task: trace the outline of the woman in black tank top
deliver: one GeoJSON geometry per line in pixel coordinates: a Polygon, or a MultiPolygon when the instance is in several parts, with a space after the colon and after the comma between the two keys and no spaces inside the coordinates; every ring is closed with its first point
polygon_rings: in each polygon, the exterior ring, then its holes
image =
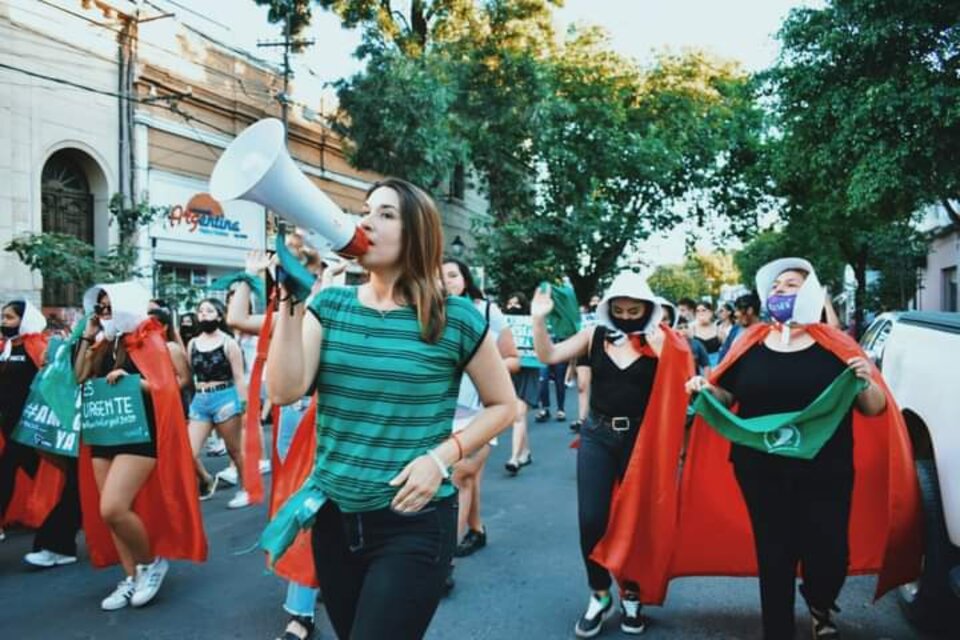
{"type": "MultiPolygon", "coordinates": [[[[246,397],[242,352],[236,342],[226,331],[225,317],[226,313],[223,303],[215,299],[204,299],[197,308],[198,327],[201,333],[189,342],[187,349],[196,390],[189,409],[189,435],[197,473],[203,485],[201,500],[211,498],[218,482],[206,469],[198,457],[202,446],[213,428],[223,437],[228,453],[237,471],[238,484],[243,475],[243,463],[241,442],[243,407],[241,399],[246,397]]],[[[239,508],[249,505],[249,497],[244,489],[240,488],[228,504],[228,508],[239,508]]]]}
{"type": "MultiPolygon", "coordinates": [[[[532,306],[534,342],[538,358],[546,364],[586,357],[591,368],[590,415],[582,427],[577,464],[578,513],[581,550],[591,594],[586,611],[576,624],[577,637],[592,637],[600,632],[604,620],[612,611],[613,603],[610,591],[613,581],[607,569],[590,559],[590,555],[607,530],[614,489],[625,473],[651,393],[664,338],[659,322],[663,312],[642,277],[627,271],[617,278],[598,307],[598,326],[583,329],[576,335],[556,345],[550,341],[545,319],[553,307],[549,292],[541,288],[535,295],[532,306]]],[[[645,628],[636,584],[621,585],[621,629],[627,633],[638,634],[645,628]]]]}

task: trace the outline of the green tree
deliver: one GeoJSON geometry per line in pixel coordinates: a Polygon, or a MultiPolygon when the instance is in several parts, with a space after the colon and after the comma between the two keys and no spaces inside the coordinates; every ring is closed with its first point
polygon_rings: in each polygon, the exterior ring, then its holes
{"type": "Polygon", "coordinates": [[[801,257],[809,260],[816,270],[820,282],[834,291],[842,291],[845,262],[834,243],[823,242],[821,237],[809,229],[787,227],[783,230],[775,230],[769,229],[758,234],[740,250],[733,254],[733,260],[740,274],[740,283],[752,289],[755,289],[755,277],[758,270],[767,263],[780,258],[789,257],[801,257]]]}
{"type": "Polygon", "coordinates": [[[706,293],[705,281],[694,273],[685,265],[662,265],[657,267],[649,277],[648,282],[655,294],[663,297],[675,303],[682,298],[689,298],[697,300],[703,297],[706,293]]]}
{"type": "Polygon", "coordinates": [[[833,0],[820,9],[802,8],[791,11],[780,32],[782,57],[766,77],[778,118],[777,129],[782,135],[773,165],[779,192],[786,200],[785,217],[795,231],[817,228],[821,242],[835,244],[838,253],[854,269],[858,282],[856,311],[859,326],[866,301],[866,272],[873,257],[872,234],[892,224],[907,221],[923,204],[954,198],[960,193],[960,164],[956,156],[960,134],[960,4],[931,0],[833,0]]]}

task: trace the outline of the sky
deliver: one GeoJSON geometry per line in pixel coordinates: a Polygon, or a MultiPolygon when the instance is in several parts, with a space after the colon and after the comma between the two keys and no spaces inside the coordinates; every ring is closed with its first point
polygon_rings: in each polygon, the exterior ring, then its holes
{"type": "MultiPolygon", "coordinates": [[[[822,0],[566,0],[564,8],[556,10],[556,24],[559,32],[572,23],[597,24],[609,31],[612,48],[642,64],[650,61],[654,52],[665,49],[677,51],[687,48],[702,49],[722,58],[738,61],[748,71],[758,71],[773,64],[778,54],[776,33],[791,7],[821,5],[822,0]]],[[[328,12],[316,7],[312,23],[302,36],[315,39],[317,43],[294,60],[294,99],[318,111],[332,109],[333,93],[325,84],[361,71],[363,65],[352,56],[360,40],[359,31],[342,29],[338,19],[328,12]]],[[[280,49],[259,48],[257,43],[281,37],[280,26],[267,23],[265,7],[259,7],[251,0],[230,0],[229,16],[224,15],[225,0],[153,0],[164,2],[184,19],[211,35],[274,62],[280,62],[280,49]]],[[[641,249],[655,265],[683,262],[685,229],[679,228],[667,234],[649,239],[641,249]]]]}

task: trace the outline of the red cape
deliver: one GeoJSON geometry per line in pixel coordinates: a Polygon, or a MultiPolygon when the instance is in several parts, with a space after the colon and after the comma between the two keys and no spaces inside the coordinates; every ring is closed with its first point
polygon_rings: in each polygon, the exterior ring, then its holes
{"type": "MultiPolygon", "coordinates": [[[[879,597],[896,586],[911,581],[919,575],[922,550],[920,496],[909,437],[900,411],[878,370],[874,369],[873,380],[885,393],[888,407],[880,415],[868,417],[854,410],[854,460],[855,476],[850,527],[850,574],[880,573],[875,596],[879,597]]],[[[714,575],[727,576],[755,576],[757,572],[752,531],[747,511],[728,459],[731,445],[698,417],[694,424],[682,479],[679,520],[669,577],[714,575]]],[[[807,331],[821,345],[843,360],[864,355],[858,344],[846,334],[822,324],[808,326],[807,331]]],[[[765,324],[752,327],[739,339],[711,376],[713,383],[743,354],[766,337],[773,327],[765,324]]]]}
{"type": "MultiPolygon", "coordinates": [[[[260,416],[262,407],[261,394],[264,368],[269,345],[269,338],[272,332],[272,322],[274,310],[274,300],[272,296],[268,302],[264,319],[260,329],[255,358],[251,371],[248,388],[247,407],[242,441],[244,465],[242,483],[252,503],[262,503],[264,496],[264,486],[258,465],[262,455],[262,441],[260,416]]],[[[276,430],[276,422],[274,418],[274,430],[276,430]]]]}
{"type": "MultiPolygon", "coordinates": [[[[143,521],[150,540],[152,554],[170,559],[181,559],[202,562],[207,558],[207,544],[202,523],[195,472],[178,385],[161,326],[152,318],[140,325],[135,332],[124,337],[124,345],[143,378],[149,382],[156,424],[157,464],[135,499],[133,508],[143,521]]],[[[83,525],[90,556],[94,566],[101,567],[117,563],[119,559],[109,530],[100,516],[100,495],[95,482],[89,446],[81,446],[79,475],[83,525]]]]}
{"type": "MultiPolygon", "coordinates": [[[[21,469],[15,475],[13,494],[6,510],[0,518],[0,526],[18,523],[31,528],[39,528],[59,501],[65,481],[64,473],[44,454],[40,454],[40,460],[35,476],[31,477],[21,469]]],[[[39,371],[45,365],[45,355],[48,343],[47,336],[39,333],[32,333],[23,336],[23,344],[28,355],[39,371]]],[[[6,444],[2,433],[0,433],[0,456],[6,444]]],[[[0,338],[0,352],[3,348],[4,340],[0,338]]]]}
{"type": "MultiPolygon", "coordinates": [[[[316,435],[316,395],[301,420],[285,458],[282,462],[277,450],[280,411],[279,407],[274,407],[272,413],[272,428],[271,457],[272,481],[268,509],[270,517],[300,488],[312,472],[315,459],[316,435]]],[[[272,569],[276,574],[305,586],[318,587],[313,561],[310,531],[304,531],[299,534],[291,546],[272,569]]],[[[251,378],[248,412],[254,411],[258,421],[260,410],[260,373],[264,365],[272,336],[273,305],[269,304],[260,333],[257,350],[257,358],[251,378]]],[[[246,459],[259,459],[260,454],[259,439],[251,426],[248,416],[245,450],[246,459]],[[252,439],[258,440],[255,450],[257,458],[250,458],[254,450],[249,444],[252,439]]]]}
{"type": "Polygon", "coordinates": [[[671,329],[661,327],[665,336],[651,394],[623,480],[614,493],[610,517],[605,535],[593,550],[592,558],[612,572],[621,586],[628,581],[638,584],[640,600],[646,603],[659,603],[664,599],[670,564],[670,555],[676,523],[678,498],[678,466],[684,438],[684,427],[688,399],[683,385],[693,374],[694,366],[690,348],[685,338],[671,329]]]}

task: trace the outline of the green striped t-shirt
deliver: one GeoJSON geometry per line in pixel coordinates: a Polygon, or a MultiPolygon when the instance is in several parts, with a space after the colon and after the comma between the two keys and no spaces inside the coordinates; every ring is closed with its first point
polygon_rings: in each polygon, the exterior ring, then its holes
{"type": "MultiPolygon", "coordinates": [[[[384,313],[361,305],[355,287],[333,287],[322,290],[308,307],[322,325],[323,335],[317,381],[317,451],[314,475],[326,495],[344,512],[371,511],[389,506],[398,489],[388,484],[409,462],[449,438],[463,370],[480,345],[487,329],[484,319],[467,298],[451,297],[446,298],[447,324],[440,340],[435,345],[424,342],[420,336],[420,328],[414,307],[405,307],[384,313]]],[[[444,481],[435,498],[447,497],[455,493],[452,483],[444,481]]]]}

